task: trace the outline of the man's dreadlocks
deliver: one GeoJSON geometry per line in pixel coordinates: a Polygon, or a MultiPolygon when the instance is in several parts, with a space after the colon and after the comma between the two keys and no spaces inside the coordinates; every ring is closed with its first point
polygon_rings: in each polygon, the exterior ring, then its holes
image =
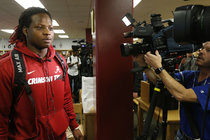
{"type": "Polygon", "coordinates": [[[24,36],[22,29],[23,31],[23,27],[29,27],[32,21],[31,17],[34,15],[41,13],[43,13],[47,14],[50,18],[52,20],[51,14],[45,9],[37,7],[31,7],[22,12],[21,16],[19,18],[19,25],[15,27],[15,29],[14,33],[10,36],[10,40],[8,41],[12,44],[14,44],[18,41],[22,42],[26,42],[26,41],[25,34],[24,36]]]}

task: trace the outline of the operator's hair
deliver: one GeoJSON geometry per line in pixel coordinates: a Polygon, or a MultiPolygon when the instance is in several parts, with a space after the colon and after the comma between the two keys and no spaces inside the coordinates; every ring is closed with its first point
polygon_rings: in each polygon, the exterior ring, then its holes
{"type": "Polygon", "coordinates": [[[45,9],[37,7],[31,7],[23,11],[19,18],[19,25],[15,27],[15,31],[14,32],[10,37],[9,43],[14,44],[19,41],[22,42],[26,42],[26,38],[24,34],[23,33],[23,27],[29,27],[32,21],[31,17],[34,15],[38,14],[43,13],[47,14],[50,18],[52,20],[51,14],[45,9]]]}

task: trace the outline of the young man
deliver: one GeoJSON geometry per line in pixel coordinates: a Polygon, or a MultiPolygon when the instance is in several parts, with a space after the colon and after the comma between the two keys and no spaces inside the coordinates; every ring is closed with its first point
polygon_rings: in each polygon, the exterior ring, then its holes
{"type": "MultiPolygon", "coordinates": [[[[194,139],[189,122],[189,118],[187,117],[185,109],[183,106],[183,102],[188,102],[190,106],[189,110],[191,110],[191,118],[193,118],[193,124],[195,124],[199,131],[201,137],[203,133],[203,140],[209,140],[210,136],[210,101],[208,104],[205,123],[204,131],[202,131],[203,127],[203,119],[204,113],[210,82],[210,42],[203,43],[203,47],[200,51],[196,63],[200,70],[198,71],[185,71],[175,74],[175,77],[183,83],[181,84],[169,75],[167,71],[163,68],[161,63],[162,59],[158,51],[154,55],[149,52],[144,55],[140,55],[134,59],[142,66],[146,66],[146,63],[152,67],[153,67],[156,73],[170,93],[179,101],[181,101],[180,114],[180,129],[177,134],[175,140],[179,140],[194,139]],[[145,60],[144,62],[143,57],[145,60]]],[[[156,77],[153,70],[147,68],[145,71],[148,78],[155,83],[156,77]]]]}
{"type": "Polygon", "coordinates": [[[51,16],[49,12],[41,8],[33,7],[25,10],[21,15],[19,19],[19,24],[10,39],[10,43],[15,45],[14,49],[22,53],[22,54],[26,69],[26,80],[31,90],[31,96],[28,96],[27,87],[21,89],[15,104],[13,102],[16,84],[14,84],[14,68],[11,53],[6,57],[0,60],[0,135],[0,139],[18,139],[61,140],[66,139],[65,131],[69,125],[76,140],[81,140],[83,137],[79,129],[75,118],[76,116],[73,110],[73,104],[71,96],[71,93],[68,76],[63,77],[64,73],[62,66],[56,58],[55,51],[52,46],[54,35],[51,16]],[[10,123],[11,121],[15,123],[10,123]]]}

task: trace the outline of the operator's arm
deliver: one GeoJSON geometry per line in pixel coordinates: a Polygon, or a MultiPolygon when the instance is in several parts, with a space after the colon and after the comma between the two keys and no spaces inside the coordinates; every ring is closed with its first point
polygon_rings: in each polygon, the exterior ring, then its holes
{"type": "Polygon", "coordinates": [[[177,100],[181,101],[198,102],[198,101],[197,97],[195,93],[192,89],[193,88],[187,89],[173,78],[170,76],[166,70],[164,70],[159,74],[164,84],[168,90],[177,100]]]}
{"type": "MultiPolygon", "coordinates": [[[[170,76],[166,70],[163,70],[159,75],[162,81],[170,93],[179,101],[185,101],[194,102],[198,102],[197,96],[196,95],[194,91],[190,88],[191,89],[186,89],[183,85],[178,82],[172,77],[170,76]]],[[[161,64],[162,59],[158,51],[156,51],[154,55],[149,52],[144,56],[145,60],[146,63],[151,66],[155,69],[162,67],[162,62],[161,64]]]]}

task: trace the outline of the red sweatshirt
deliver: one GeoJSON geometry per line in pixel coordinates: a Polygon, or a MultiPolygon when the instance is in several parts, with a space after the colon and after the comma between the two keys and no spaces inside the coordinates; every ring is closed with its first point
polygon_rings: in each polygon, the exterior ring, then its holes
{"type": "Polygon", "coordinates": [[[31,139],[45,140],[50,139],[57,140],[61,140],[65,139],[65,131],[70,124],[71,130],[75,129],[78,125],[75,118],[76,116],[73,110],[73,104],[71,94],[70,86],[68,76],[65,77],[65,83],[62,79],[63,73],[62,67],[58,61],[55,57],[55,51],[51,45],[48,50],[47,56],[43,60],[36,54],[30,50],[22,43],[17,43],[15,49],[23,53],[23,58],[25,63],[26,69],[26,79],[32,91],[32,99],[33,97],[35,108],[33,105],[29,97],[24,90],[20,93],[20,99],[17,104],[14,105],[15,110],[14,117],[15,124],[14,128],[16,128],[15,132],[13,133],[8,130],[8,124],[10,112],[12,104],[12,99],[13,95],[12,92],[14,89],[14,68],[12,60],[10,55],[0,60],[0,140],[5,139],[11,138],[16,140],[31,139]]]}

